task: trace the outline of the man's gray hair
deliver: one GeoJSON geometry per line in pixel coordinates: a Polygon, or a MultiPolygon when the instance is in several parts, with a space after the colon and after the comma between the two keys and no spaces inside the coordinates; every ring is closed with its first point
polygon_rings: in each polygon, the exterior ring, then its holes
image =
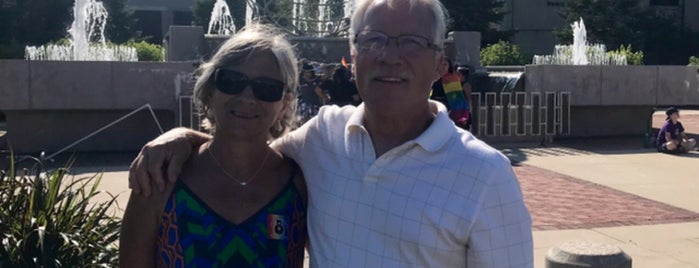
{"type": "Polygon", "coordinates": [[[272,53],[276,59],[285,88],[284,101],[287,107],[283,116],[270,129],[270,138],[276,138],[289,131],[296,123],[296,108],[297,88],[299,83],[297,59],[293,47],[281,32],[281,31],[271,26],[259,24],[253,24],[245,27],[225,41],[209,61],[202,64],[196,71],[199,77],[195,83],[194,92],[194,101],[201,115],[205,117],[203,126],[211,132],[215,131],[216,121],[210,108],[211,100],[215,87],[213,76],[217,68],[239,64],[262,53],[272,53]]]}
{"type": "MultiPolygon", "coordinates": [[[[443,49],[443,45],[446,33],[446,23],[448,16],[448,12],[439,0],[383,0],[388,6],[404,5],[408,5],[410,9],[414,8],[418,5],[423,5],[427,6],[432,15],[434,20],[433,39],[433,43],[443,49]]],[[[352,52],[356,52],[354,44],[354,40],[355,36],[359,31],[363,30],[365,17],[369,7],[378,0],[359,0],[354,11],[351,18],[350,33],[350,47],[352,52]]]]}

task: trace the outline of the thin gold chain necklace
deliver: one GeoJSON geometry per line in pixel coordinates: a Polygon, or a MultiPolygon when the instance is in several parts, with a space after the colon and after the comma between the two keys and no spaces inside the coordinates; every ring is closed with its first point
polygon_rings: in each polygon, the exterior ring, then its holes
{"type": "Polygon", "coordinates": [[[237,183],[242,186],[245,186],[252,182],[261,171],[265,164],[269,156],[269,150],[268,150],[262,163],[256,172],[246,181],[241,181],[237,179],[223,168],[223,166],[212,152],[211,147],[210,149],[211,143],[209,143],[207,147],[207,150],[210,155],[220,170],[231,179],[237,183]]]}

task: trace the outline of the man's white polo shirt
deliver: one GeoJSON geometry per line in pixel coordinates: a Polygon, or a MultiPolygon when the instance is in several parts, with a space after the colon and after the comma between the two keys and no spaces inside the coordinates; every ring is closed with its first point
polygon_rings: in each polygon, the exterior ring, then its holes
{"type": "Polygon", "coordinates": [[[363,124],[364,106],[323,107],[317,116],[302,127],[277,141],[276,146],[299,163],[305,175],[309,195],[308,222],[310,237],[311,267],[533,267],[533,251],[530,216],[523,202],[521,191],[508,159],[470,134],[455,127],[442,105],[431,102],[432,109],[438,110],[436,119],[420,136],[393,149],[376,159],[371,139],[363,124]]]}

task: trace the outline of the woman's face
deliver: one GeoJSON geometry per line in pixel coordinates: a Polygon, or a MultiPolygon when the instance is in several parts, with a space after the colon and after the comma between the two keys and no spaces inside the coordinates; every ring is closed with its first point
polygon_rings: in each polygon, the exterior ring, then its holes
{"type": "Polygon", "coordinates": [[[216,89],[212,96],[210,107],[214,115],[216,124],[216,136],[221,135],[243,139],[259,139],[267,141],[269,137],[269,129],[280,120],[287,107],[285,99],[286,92],[283,78],[276,59],[271,52],[261,52],[250,57],[246,61],[221,67],[224,71],[219,72],[226,82],[219,84],[217,78],[216,89]],[[281,99],[270,101],[269,96],[276,96],[281,93],[281,99]],[[280,93],[278,87],[282,88],[280,93]],[[220,88],[224,88],[223,92],[220,88]]]}

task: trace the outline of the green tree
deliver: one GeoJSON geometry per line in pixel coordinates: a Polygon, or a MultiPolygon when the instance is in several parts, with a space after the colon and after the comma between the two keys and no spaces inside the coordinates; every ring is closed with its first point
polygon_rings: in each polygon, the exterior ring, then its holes
{"type": "Polygon", "coordinates": [[[139,37],[139,35],[134,29],[136,20],[133,17],[133,11],[126,8],[126,0],[102,0],[103,3],[108,12],[108,17],[106,33],[108,40],[114,43],[120,44],[139,37]]]}
{"type": "MultiPolygon", "coordinates": [[[[15,0],[11,1],[0,1],[0,24],[3,28],[0,32],[0,58],[24,58],[24,47],[28,45],[37,46],[57,41],[68,36],[67,30],[72,22],[73,18],[73,6],[74,0],[15,0]]],[[[135,35],[131,29],[134,23],[130,13],[125,8],[126,0],[103,1],[109,13],[107,29],[108,39],[118,43],[124,42],[135,35]]]]}
{"type": "Polygon", "coordinates": [[[627,44],[642,51],[644,55],[643,61],[647,64],[684,64],[691,53],[699,51],[698,33],[693,33],[687,29],[683,29],[677,17],[673,16],[666,17],[657,14],[654,9],[642,1],[634,0],[566,0],[560,14],[568,24],[556,31],[555,34],[561,43],[571,44],[573,36],[570,24],[583,18],[587,31],[588,42],[605,44],[608,50],[617,50],[622,44],[627,44]]]}
{"type": "Polygon", "coordinates": [[[572,30],[570,26],[573,22],[578,21],[583,18],[587,31],[587,36],[588,42],[605,44],[609,49],[615,49],[624,44],[629,44],[635,47],[643,47],[644,43],[643,36],[643,30],[646,22],[654,17],[648,9],[637,0],[569,0],[564,2],[560,14],[567,23],[563,28],[554,32],[560,42],[570,44],[573,38],[572,30]]]}
{"type": "Polygon", "coordinates": [[[487,45],[496,43],[500,40],[508,40],[514,32],[510,31],[503,31],[498,29],[497,25],[501,24],[505,14],[504,7],[504,1],[494,0],[441,0],[442,3],[449,12],[450,18],[448,27],[448,31],[476,31],[481,32],[482,36],[481,42],[483,47],[487,45]]]}
{"type": "Polygon", "coordinates": [[[50,1],[40,0],[21,0],[17,1],[4,1],[0,2],[0,24],[4,30],[0,30],[0,58],[24,58],[24,46],[29,45],[40,45],[63,38],[67,35],[66,29],[68,29],[72,15],[72,6],[73,0],[54,0],[50,1]]]}

